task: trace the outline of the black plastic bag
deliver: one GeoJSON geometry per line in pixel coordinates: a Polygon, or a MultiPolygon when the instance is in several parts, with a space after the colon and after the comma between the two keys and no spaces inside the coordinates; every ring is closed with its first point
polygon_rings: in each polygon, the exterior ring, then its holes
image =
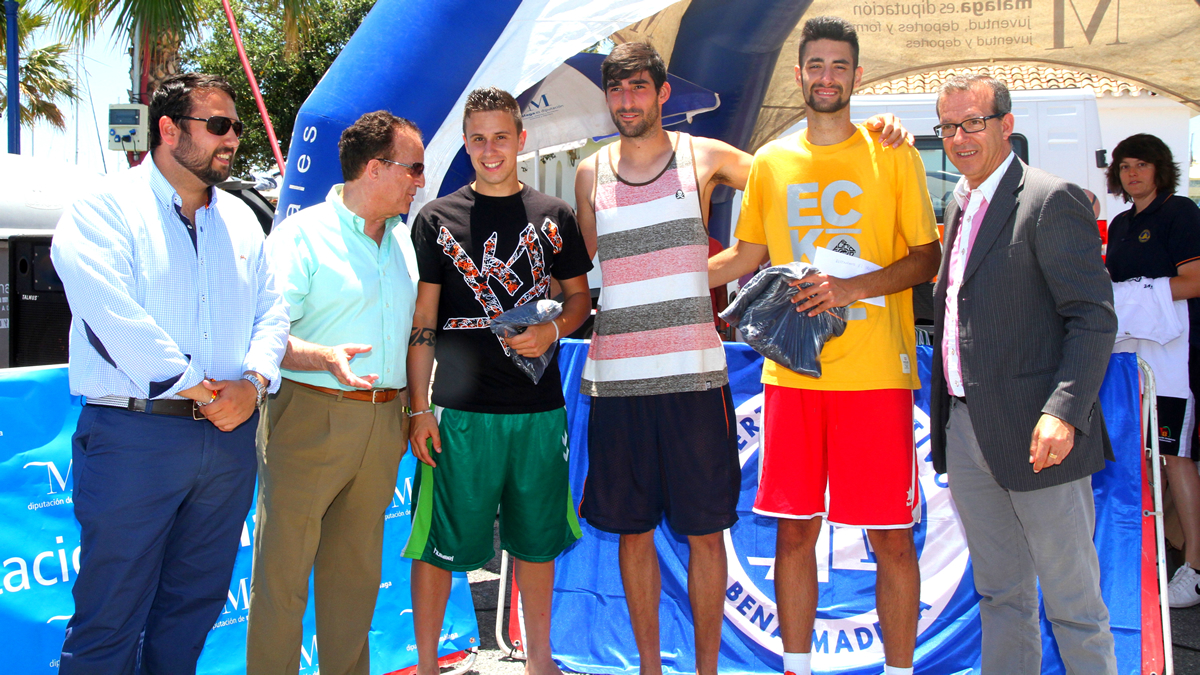
{"type": "MultiPolygon", "coordinates": [[[[548,322],[558,317],[562,311],[562,304],[553,300],[543,299],[515,307],[493,318],[490,327],[493,333],[504,338],[514,337],[524,332],[530,326],[548,322]]],[[[530,358],[522,356],[510,348],[508,350],[513,363],[532,380],[534,384],[538,383],[554,355],[558,344],[556,340],[540,357],[530,358]]]]}
{"type": "Polygon", "coordinates": [[[842,335],[846,326],[846,308],[833,308],[814,317],[796,311],[792,298],[814,284],[805,283],[799,292],[788,283],[819,271],[815,266],[799,261],[767,268],[757,273],[720,315],[722,319],[738,327],[748,344],[762,355],[796,372],[819,378],[822,374],[820,354],[826,340],[842,335]]]}

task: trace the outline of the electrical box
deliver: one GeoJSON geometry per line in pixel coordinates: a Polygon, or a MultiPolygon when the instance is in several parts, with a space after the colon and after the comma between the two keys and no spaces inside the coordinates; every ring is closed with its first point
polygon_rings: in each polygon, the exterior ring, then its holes
{"type": "Polygon", "coordinates": [[[108,149],[119,151],[132,151],[143,152],[149,150],[148,115],[148,106],[141,104],[109,104],[109,115],[108,149]]]}

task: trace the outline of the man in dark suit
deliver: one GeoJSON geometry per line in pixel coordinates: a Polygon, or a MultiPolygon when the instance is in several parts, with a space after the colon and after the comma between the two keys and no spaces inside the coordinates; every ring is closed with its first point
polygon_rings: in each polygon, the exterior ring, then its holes
{"type": "Polygon", "coordinates": [[[1008,142],[1015,123],[1005,84],[987,76],[957,77],[945,82],[938,95],[938,133],[952,162],[963,175],[946,210],[945,251],[935,291],[935,340],[931,410],[933,458],[936,471],[948,473],[949,486],[965,528],[979,594],[983,634],[982,671],[985,675],[1039,674],[1041,655],[1037,586],[1039,580],[1058,646],[1069,673],[1116,674],[1116,665],[1108,611],[1100,595],[1091,474],[1102,469],[1112,452],[1098,398],[1117,327],[1111,284],[1103,266],[1096,224],[1082,189],[1019,161],[1008,142]]]}

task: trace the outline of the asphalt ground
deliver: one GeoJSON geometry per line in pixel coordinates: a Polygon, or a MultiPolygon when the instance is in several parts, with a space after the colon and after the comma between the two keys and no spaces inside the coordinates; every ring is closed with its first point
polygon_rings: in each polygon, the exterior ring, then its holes
{"type": "MultiPolygon", "coordinates": [[[[1176,675],[1200,675],[1200,605],[1189,608],[1170,610],[1173,649],[1174,671],[1176,675]]],[[[1182,561],[1182,556],[1180,552],[1168,546],[1168,569],[1172,575],[1182,561]]]]}
{"type": "MultiPolygon", "coordinates": [[[[478,675],[523,675],[524,663],[508,657],[507,648],[500,648],[495,637],[495,626],[500,576],[500,556],[498,528],[495,537],[496,556],[482,569],[468,573],[480,634],[480,648],[475,662],[468,673],[478,675]]],[[[1200,605],[1190,608],[1170,610],[1171,615],[1174,669],[1175,675],[1200,675],[1200,605]]],[[[1179,564],[1177,552],[1171,551],[1169,562],[1171,570],[1179,564]]],[[[503,611],[509,612],[508,592],[503,611]]]]}

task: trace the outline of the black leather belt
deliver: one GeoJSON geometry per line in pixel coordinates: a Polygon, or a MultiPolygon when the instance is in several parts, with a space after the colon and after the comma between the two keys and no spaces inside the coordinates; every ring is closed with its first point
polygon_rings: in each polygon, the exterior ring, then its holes
{"type": "Polygon", "coordinates": [[[184,417],[196,420],[206,419],[201,414],[195,401],[188,399],[163,399],[159,400],[139,399],[115,396],[107,396],[98,398],[87,397],[86,401],[87,405],[111,407],[149,414],[184,417]]]}

